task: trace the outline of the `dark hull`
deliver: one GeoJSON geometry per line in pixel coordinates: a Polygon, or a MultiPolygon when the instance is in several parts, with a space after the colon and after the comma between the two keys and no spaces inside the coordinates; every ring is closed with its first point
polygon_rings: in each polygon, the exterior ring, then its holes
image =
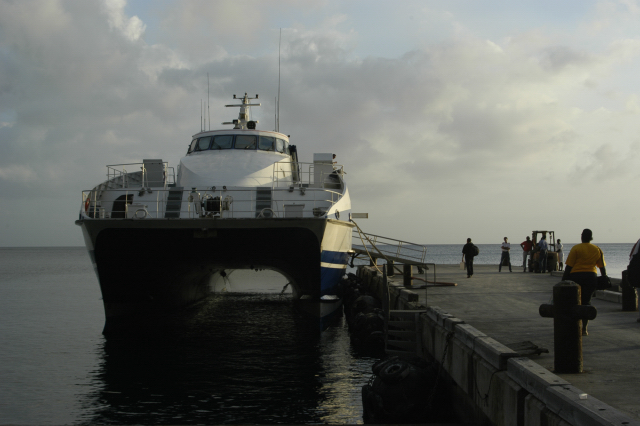
{"type": "Polygon", "coordinates": [[[280,272],[292,283],[295,300],[304,294],[308,302],[302,304],[305,312],[320,319],[327,316],[327,303],[309,303],[319,300],[324,290],[321,284],[321,242],[327,221],[319,219],[255,219],[217,220],[213,219],[175,220],[132,220],[95,219],[76,222],[82,229],[99,280],[103,298],[106,320],[104,332],[108,334],[152,323],[170,311],[186,307],[205,299],[211,293],[210,282],[214,274],[227,269],[270,269],[280,272]]]}

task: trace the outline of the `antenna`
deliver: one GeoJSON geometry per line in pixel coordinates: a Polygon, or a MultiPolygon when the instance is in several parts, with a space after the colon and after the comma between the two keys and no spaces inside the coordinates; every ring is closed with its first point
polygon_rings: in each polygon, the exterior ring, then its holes
{"type": "Polygon", "coordinates": [[[237,98],[235,94],[232,99],[241,99],[242,103],[238,105],[237,104],[225,105],[227,107],[239,107],[240,109],[238,119],[236,119],[231,122],[224,122],[221,124],[233,124],[235,129],[255,129],[255,125],[259,121],[250,120],[250,107],[255,106],[260,106],[260,103],[250,103],[250,99],[259,99],[259,95],[256,94],[255,98],[250,98],[246,92],[242,98],[237,98]]]}
{"type": "Polygon", "coordinates": [[[204,130],[203,129],[203,103],[201,98],[201,126],[200,131],[204,130]]]}
{"type": "Polygon", "coordinates": [[[210,125],[211,127],[210,120],[210,114],[209,97],[209,73],[207,73],[208,91],[207,111],[208,112],[209,130],[211,130],[210,125]]]}
{"type": "Polygon", "coordinates": [[[277,112],[276,117],[276,131],[280,132],[279,131],[279,115],[280,95],[280,60],[281,56],[280,52],[281,48],[281,38],[282,30],[280,27],[279,53],[279,60],[278,89],[278,93],[276,109],[277,112]]]}

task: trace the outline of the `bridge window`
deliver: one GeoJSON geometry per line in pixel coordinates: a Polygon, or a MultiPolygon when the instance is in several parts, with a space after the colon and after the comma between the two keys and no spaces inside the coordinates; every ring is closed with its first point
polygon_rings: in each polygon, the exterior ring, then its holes
{"type": "Polygon", "coordinates": [[[257,137],[253,135],[236,135],[235,148],[238,149],[250,149],[255,150],[257,145],[257,137]]]}
{"type": "Polygon", "coordinates": [[[219,136],[216,136],[213,140],[213,142],[211,146],[211,149],[228,149],[232,148],[233,139],[233,135],[223,135],[219,136]]]}
{"type": "Polygon", "coordinates": [[[198,139],[193,139],[188,149],[188,153],[190,153],[194,151],[197,143],[198,141],[198,139]]]}
{"type": "Polygon", "coordinates": [[[260,136],[258,149],[268,151],[274,151],[275,149],[275,138],[273,137],[264,136],[260,136]]]}
{"type": "Polygon", "coordinates": [[[277,139],[276,144],[276,151],[282,153],[284,152],[284,141],[281,139],[277,139]]]}
{"type": "Polygon", "coordinates": [[[234,135],[219,135],[217,136],[209,136],[198,138],[194,138],[189,146],[187,154],[199,151],[210,150],[218,150],[235,148],[236,149],[244,149],[270,151],[290,154],[289,143],[285,140],[269,136],[243,135],[239,135],[235,136],[235,146],[234,143],[234,135]]]}
{"type": "Polygon", "coordinates": [[[208,150],[211,143],[211,141],[212,137],[202,137],[201,139],[200,137],[196,146],[196,151],[201,151],[208,150]]]}
{"type": "Polygon", "coordinates": [[[289,145],[287,141],[281,139],[277,139],[277,151],[280,152],[284,153],[289,155],[290,153],[289,149],[289,145]]]}

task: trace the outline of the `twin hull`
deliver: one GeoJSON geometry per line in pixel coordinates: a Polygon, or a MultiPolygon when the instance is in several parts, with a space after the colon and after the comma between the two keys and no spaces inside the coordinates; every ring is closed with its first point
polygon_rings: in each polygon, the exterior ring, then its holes
{"type": "Polygon", "coordinates": [[[340,307],[339,282],[345,271],[351,246],[352,223],[324,218],[202,219],[148,219],[106,219],[80,220],[76,222],[81,228],[101,287],[106,317],[104,333],[108,334],[124,329],[134,329],[151,318],[164,316],[168,311],[187,306],[203,299],[210,294],[212,278],[231,269],[271,269],[279,272],[287,278],[293,287],[293,297],[300,309],[323,324],[340,307]]]}

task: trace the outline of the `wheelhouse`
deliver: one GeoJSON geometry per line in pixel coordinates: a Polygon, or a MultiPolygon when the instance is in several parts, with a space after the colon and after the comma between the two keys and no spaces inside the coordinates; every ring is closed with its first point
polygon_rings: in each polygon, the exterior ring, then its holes
{"type": "Polygon", "coordinates": [[[290,155],[289,141],[281,137],[279,133],[267,134],[253,130],[251,133],[243,132],[239,134],[212,134],[208,131],[206,135],[195,135],[188,149],[187,155],[199,152],[205,151],[234,149],[239,150],[245,150],[273,152],[290,155]]]}

